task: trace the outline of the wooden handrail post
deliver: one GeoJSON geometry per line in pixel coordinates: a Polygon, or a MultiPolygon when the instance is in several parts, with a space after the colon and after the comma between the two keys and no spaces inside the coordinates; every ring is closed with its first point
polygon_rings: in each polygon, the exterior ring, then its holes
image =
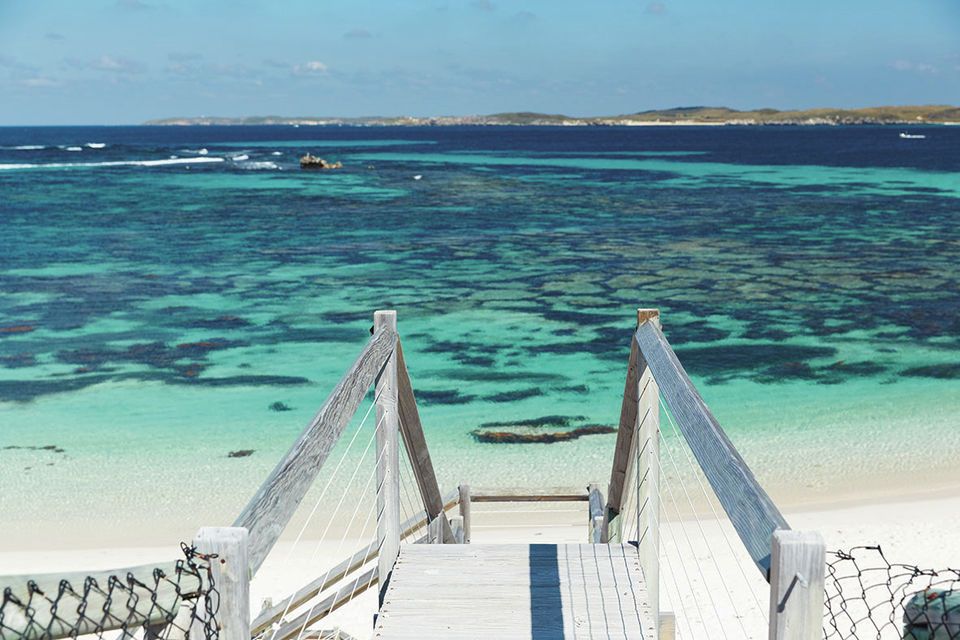
{"type": "Polygon", "coordinates": [[[593,483],[587,486],[588,494],[588,542],[592,544],[600,544],[602,541],[603,519],[603,496],[598,484],[593,483]]]}
{"type": "Polygon", "coordinates": [[[804,532],[781,529],[774,531],[771,550],[769,636],[770,640],[816,640],[822,637],[825,570],[825,542],[818,532],[804,532]]]}
{"type": "MultiPolygon", "coordinates": [[[[240,527],[202,527],[198,532],[192,543],[200,553],[217,555],[210,561],[213,584],[219,596],[219,606],[216,611],[216,619],[219,629],[218,637],[222,640],[247,640],[251,639],[250,628],[250,585],[249,538],[248,529],[240,527]]],[[[202,629],[195,629],[189,636],[205,637],[202,629]]],[[[198,605],[198,614],[206,614],[202,605],[198,605]]]]}
{"type": "Polygon", "coordinates": [[[459,513],[463,520],[463,544],[470,544],[471,536],[471,517],[470,513],[471,501],[471,496],[469,484],[460,484],[458,488],[459,494],[459,513]]]}
{"type": "MultiPolygon", "coordinates": [[[[397,354],[395,349],[376,378],[375,389],[376,406],[377,512],[378,570],[381,604],[388,584],[390,576],[398,555],[400,542],[399,437],[397,366],[397,354]]],[[[385,328],[396,334],[397,328],[396,311],[375,311],[374,318],[374,330],[385,328]]]]}
{"type": "MultiPolygon", "coordinates": [[[[660,394],[658,385],[642,354],[638,354],[637,367],[637,435],[633,442],[636,455],[637,526],[640,562],[648,589],[650,607],[658,630],[660,624],[659,613],[660,469],[660,394]]],[[[660,328],[659,309],[637,309],[638,327],[649,322],[660,328]]]]}

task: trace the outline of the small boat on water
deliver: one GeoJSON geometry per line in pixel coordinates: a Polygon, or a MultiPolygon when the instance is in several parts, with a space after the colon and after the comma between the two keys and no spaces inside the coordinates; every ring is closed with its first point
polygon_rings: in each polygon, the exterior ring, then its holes
{"type": "Polygon", "coordinates": [[[920,134],[909,134],[902,131],[898,136],[902,139],[925,139],[927,136],[920,134]]]}
{"type": "Polygon", "coordinates": [[[337,169],[342,168],[342,163],[338,162],[330,163],[323,159],[308,153],[300,158],[300,165],[301,169],[314,170],[318,170],[337,169]]]}

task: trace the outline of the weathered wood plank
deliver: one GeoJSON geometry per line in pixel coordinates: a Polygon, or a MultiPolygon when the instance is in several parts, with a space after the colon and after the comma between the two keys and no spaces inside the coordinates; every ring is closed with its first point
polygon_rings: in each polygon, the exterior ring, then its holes
{"type": "Polygon", "coordinates": [[[634,439],[637,421],[638,401],[637,393],[638,365],[638,349],[635,340],[631,340],[630,352],[616,441],[610,481],[608,486],[607,505],[603,529],[603,541],[619,541],[621,525],[618,518],[623,506],[623,500],[625,493],[625,483],[630,469],[634,439]]]}
{"type": "MultiPolygon", "coordinates": [[[[659,630],[660,488],[660,397],[658,385],[641,352],[638,356],[638,421],[636,443],[636,483],[638,550],[641,565],[648,587],[650,607],[659,630]]],[[[659,327],[659,315],[645,321],[659,327]]]]}
{"type": "Polygon", "coordinates": [[[459,513],[463,520],[463,533],[464,537],[463,544],[470,544],[471,536],[471,517],[470,513],[471,501],[471,493],[469,485],[461,483],[458,487],[459,503],[459,513]]]}
{"type": "Polygon", "coordinates": [[[314,605],[305,612],[292,620],[281,625],[279,629],[269,636],[275,640],[286,640],[290,638],[295,638],[308,626],[316,622],[345,604],[378,582],[377,567],[373,566],[337,591],[314,605]]]}
{"type": "Polygon", "coordinates": [[[374,637],[382,640],[436,638],[633,638],[653,640],[655,632],[646,602],[646,590],[635,547],[631,545],[450,545],[428,548],[404,548],[374,630],[374,637]]]}
{"type": "MultiPolygon", "coordinates": [[[[150,565],[145,565],[101,571],[0,576],[0,589],[9,588],[11,596],[32,607],[30,616],[9,604],[4,609],[4,633],[11,636],[42,637],[52,639],[68,637],[76,630],[79,635],[95,633],[102,622],[102,631],[112,631],[123,626],[158,625],[166,622],[166,612],[177,610],[180,603],[175,585],[162,579],[155,579],[155,570],[176,581],[177,569],[176,561],[150,565]],[[82,615],[78,609],[81,603],[69,590],[83,596],[88,579],[104,591],[113,579],[123,586],[123,595],[109,604],[109,615],[100,616],[91,612],[104,612],[108,601],[94,588],[85,593],[86,615],[82,615]],[[54,614],[47,599],[56,600],[61,588],[66,590],[54,614]],[[31,600],[30,582],[35,583],[37,589],[48,598],[35,594],[31,600]],[[149,585],[150,589],[139,586],[138,582],[149,585]]],[[[202,590],[202,580],[186,573],[180,576],[181,587],[189,593],[202,590]]]]}
{"type": "Polygon", "coordinates": [[[768,576],[770,565],[770,548],[773,531],[790,528],[776,506],[756,480],[753,474],[704,402],[660,329],[653,323],[647,322],[640,326],[635,335],[635,341],[654,376],[677,424],[748,552],[764,576],[768,576]]]}
{"type": "MultiPolygon", "coordinates": [[[[248,532],[245,528],[231,527],[203,527],[198,532],[193,541],[194,546],[203,554],[216,556],[211,565],[211,575],[219,597],[219,605],[215,615],[218,638],[222,640],[247,640],[251,639],[250,626],[250,572],[248,554],[248,532]]],[[[211,621],[197,619],[190,637],[204,637],[203,622],[209,625],[211,621]]]]}
{"type": "Polygon", "coordinates": [[[477,492],[472,494],[470,498],[473,503],[532,502],[585,502],[589,500],[588,493],[522,493],[518,492],[498,493],[483,493],[477,492]]]}
{"type": "MultiPolygon", "coordinates": [[[[380,578],[382,602],[382,590],[388,583],[400,546],[400,484],[399,453],[398,370],[396,348],[376,378],[376,417],[378,428],[376,435],[377,466],[376,471],[377,491],[376,491],[378,550],[378,574],[380,578]]],[[[374,330],[397,331],[396,311],[377,311],[374,315],[374,330]]]]}
{"type": "Polygon", "coordinates": [[[398,403],[401,434],[418,488],[425,508],[431,520],[440,517],[444,543],[454,543],[454,537],[443,508],[442,498],[422,427],[412,385],[404,358],[401,342],[398,338],[396,349],[397,365],[398,403]]]}
{"type": "Polygon", "coordinates": [[[589,530],[588,541],[593,544],[599,544],[602,542],[603,516],[604,511],[603,506],[603,498],[601,490],[597,484],[589,484],[588,489],[589,502],[588,511],[588,526],[589,530]]]}
{"type": "Polygon", "coordinates": [[[769,640],[816,640],[822,637],[825,570],[825,543],[819,533],[779,530],[773,533],[771,560],[769,626],[769,640]]]}
{"type": "MultiPolygon", "coordinates": [[[[375,538],[366,546],[356,552],[286,598],[261,611],[251,625],[251,633],[254,637],[269,627],[288,611],[295,611],[322,592],[348,576],[374,558],[377,554],[378,543],[375,538]]],[[[401,526],[401,536],[405,538],[426,523],[426,515],[421,513],[410,517],[401,526]]],[[[457,492],[451,492],[442,498],[444,509],[450,509],[457,504],[457,492]]]]}
{"type": "Polygon", "coordinates": [[[359,356],[328,397],[323,406],[317,413],[235,521],[234,526],[247,528],[250,536],[250,571],[255,574],[306,494],[347,424],[356,411],[378,373],[393,351],[397,338],[396,331],[385,328],[375,332],[359,356]]]}

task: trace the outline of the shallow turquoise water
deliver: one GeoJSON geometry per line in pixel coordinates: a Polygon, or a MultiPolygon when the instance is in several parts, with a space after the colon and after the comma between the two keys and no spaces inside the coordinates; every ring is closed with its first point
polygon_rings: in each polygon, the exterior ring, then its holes
{"type": "Polygon", "coordinates": [[[804,485],[824,494],[848,492],[878,475],[950,474],[960,446],[959,261],[960,130],[931,129],[925,147],[903,145],[893,129],[873,128],[677,130],[417,129],[382,130],[257,128],[0,129],[0,476],[17,515],[0,528],[20,540],[29,529],[54,530],[65,523],[97,532],[102,514],[120,511],[131,523],[161,517],[178,530],[231,519],[321,403],[367,338],[373,309],[394,307],[435,462],[447,487],[463,479],[474,485],[582,486],[608,477],[613,435],[594,435],[556,444],[486,444],[471,435],[486,423],[506,423],[496,429],[540,433],[616,423],[635,308],[660,306],[666,333],[708,402],[763,482],[784,495],[804,485]],[[346,164],[339,173],[300,173],[295,158],[311,148],[346,164]],[[220,163],[153,165],[134,164],[200,152],[220,163]],[[106,141],[106,148],[69,154],[57,146],[106,141]],[[254,450],[248,457],[228,458],[236,450],[254,450]]]}

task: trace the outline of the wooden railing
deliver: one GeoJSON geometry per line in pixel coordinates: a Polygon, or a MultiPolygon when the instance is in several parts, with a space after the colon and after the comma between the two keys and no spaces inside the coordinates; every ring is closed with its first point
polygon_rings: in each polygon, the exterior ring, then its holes
{"type": "Polygon", "coordinates": [[[603,527],[604,540],[621,541],[623,526],[622,518],[628,478],[637,478],[636,505],[639,556],[650,595],[650,606],[659,618],[660,498],[660,410],[661,396],[755,566],[770,583],[770,639],[813,640],[821,635],[825,554],[824,542],[818,533],[791,531],[784,517],[757,480],[703,400],[662,331],[658,309],[638,309],[637,326],[632,341],[603,527]]]}
{"type": "MultiPolygon", "coordinates": [[[[217,619],[222,640],[247,640],[272,628],[272,640],[292,638],[375,583],[383,596],[399,553],[401,539],[426,525],[427,531],[417,542],[470,543],[471,502],[531,502],[586,501],[589,542],[622,542],[628,478],[636,478],[638,549],[657,626],[670,617],[659,605],[660,503],[660,401],[664,401],[754,564],[770,582],[770,639],[811,640],[819,635],[823,597],[823,542],[817,534],[794,532],[758,482],[697,391],[661,329],[658,310],[642,309],[633,335],[606,504],[598,486],[592,484],[582,493],[536,491],[472,492],[466,483],[447,496],[441,493],[426,442],[393,311],[375,312],[373,335],[316,414],[230,527],[201,528],[193,542],[199,551],[219,555],[213,575],[221,601],[217,619]],[[377,470],[377,538],[291,594],[264,608],[250,623],[249,584],[293,516],[370,388],[375,387],[377,470]],[[400,523],[399,447],[403,444],[425,512],[400,523]],[[456,506],[460,515],[447,515],[456,506]],[[307,612],[295,613],[312,602],[307,612]]],[[[127,609],[127,603],[102,603],[117,607],[116,624],[98,630],[107,631],[135,623],[158,628],[169,622],[157,607],[127,609]]],[[[16,593],[22,593],[30,580],[52,590],[65,575],[0,577],[16,593]]],[[[93,574],[104,581],[112,575],[146,576],[158,568],[151,565],[93,574]]],[[[56,614],[64,630],[81,620],[82,612],[38,612],[40,622],[56,614]]],[[[156,596],[161,603],[176,606],[177,593],[160,592],[156,596]]],[[[43,637],[54,639],[72,634],[53,630],[43,637]]],[[[84,581],[88,573],[66,578],[84,581]]]]}

